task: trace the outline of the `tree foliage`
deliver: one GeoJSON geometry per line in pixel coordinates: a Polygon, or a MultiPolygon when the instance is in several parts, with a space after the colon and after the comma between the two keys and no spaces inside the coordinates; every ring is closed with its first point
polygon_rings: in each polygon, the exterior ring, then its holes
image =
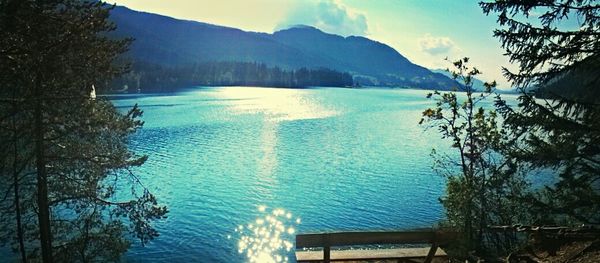
{"type": "Polygon", "coordinates": [[[210,62],[184,66],[170,67],[137,62],[130,72],[115,80],[111,84],[114,90],[126,92],[154,92],[175,91],[179,88],[194,86],[250,86],[273,87],[289,87],[293,88],[315,86],[342,87],[353,86],[353,78],[350,74],[324,68],[313,69],[301,68],[294,70],[285,70],[278,67],[269,67],[262,63],[236,62],[210,62]]]}
{"type": "Polygon", "coordinates": [[[130,237],[135,236],[144,244],[159,234],[151,223],[165,216],[167,211],[130,170],[144,163],[147,157],[136,155],[127,148],[128,136],[144,124],[139,119],[141,112],[136,106],[123,115],[107,100],[90,98],[91,86],[107,82],[125,70],[114,63],[116,57],[126,50],[129,40],[116,40],[107,38],[105,33],[115,28],[107,19],[111,8],[97,1],[61,0],[34,1],[2,0],[0,4],[0,192],[0,242],[11,244],[20,254],[23,262],[31,260],[70,262],[116,261],[130,245],[130,237]]]}
{"type": "Polygon", "coordinates": [[[477,69],[468,65],[468,57],[452,63],[456,69],[452,72],[454,79],[466,85],[457,87],[457,91],[441,93],[436,91],[427,96],[436,100],[436,106],[425,110],[421,122],[438,129],[443,139],[450,140],[453,151],[446,154],[434,153],[436,170],[447,178],[446,195],[440,200],[444,206],[449,226],[464,234],[455,248],[451,249],[453,256],[467,259],[472,251],[476,251],[478,255],[502,253],[511,249],[517,244],[514,235],[500,235],[486,232],[487,225],[512,225],[525,219],[526,215],[516,199],[527,190],[528,185],[516,167],[515,160],[504,156],[504,152],[510,139],[500,125],[496,112],[483,106],[496,83],[486,83],[486,92],[474,92],[473,87],[473,78],[481,72],[477,69]]]}
{"type": "Polygon", "coordinates": [[[504,101],[498,100],[497,105],[504,118],[506,127],[514,139],[513,146],[508,154],[521,162],[521,166],[531,170],[531,174],[543,175],[542,181],[549,182],[541,191],[524,200],[534,214],[538,223],[600,223],[600,106],[597,99],[583,96],[567,96],[569,89],[586,89],[590,91],[582,94],[593,94],[592,89],[600,89],[600,76],[592,72],[598,72],[600,53],[600,3],[590,0],[499,0],[480,4],[485,14],[497,14],[500,28],[494,31],[494,35],[499,38],[510,60],[518,66],[518,70],[514,72],[504,68],[505,77],[521,90],[518,108],[513,109],[504,101]],[[552,99],[539,99],[534,96],[535,89],[542,90],[554,86],[552,99]],[[535,173],[537,169],[545,172],[535,173]]]}

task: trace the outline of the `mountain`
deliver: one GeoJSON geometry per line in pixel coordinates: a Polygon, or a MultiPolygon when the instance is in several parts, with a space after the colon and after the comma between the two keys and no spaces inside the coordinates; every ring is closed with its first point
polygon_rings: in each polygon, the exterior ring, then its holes
{"type": "MultiPolygon", "coordinates": [[[[484,81],[482,81],[476,78],[473,78],[472,82],[473,84],[473,89],[476,91],[485,91],[485,88],[484,81]]],[[[450,78],[453,78],[452,73],[451,73],[444,69],[432,69],[431,71],[433,72],[442,74],[450,78]]],[[[464,85],[465,84],[461,82],[463,81],[459,81],[460,83],[464,85]]]]}
{"type": "Polygon", "coordinates": [[[327,67],[352,73],[360,82],[366,85],[387,86],[406,86],[420,88],[427,88],[448,89],[455,86],[455,82],[442,75],[434,73],[427,69],[412,63],[394,49],[387,45],[364,37],[351,36],[345,38],[338,35],[325,33],[313,27],[307,26],[297,26],[289,29],[278,31],[272,35],[272,39],[291,47],[295,48],[313,57],[318,57],[322,59],[317,66],[327,67]]]}
{"type": "MultiPolygon", "coordinates": [[[[485,82],[479,79],[475,78],[474,77],[472,81],[473,83],[473,88],[475,91],[482,92],[486,89],[484,84],[485,82]]],[[[514,88],[510,89],[503,89],[495,87],[497,88],[491,90],[493,91],[493,92],[501,94],[514,94],[519,93],[514,88]]],[[[452,73],[451,73],[444,69],[433,69],[430,71],[437,73],[442,74],[450,78],[453,78],[452,73]]],[[[465,84],[461,81],[457,81],[461,84],[463,85],[465,84]]]]}
{"type": "Polygon", "coordinates": [[[111,13],[110,19],[117,25],[117,30],[112,34],[117,37],[131,37],[135,39],[126,56],[136,65],[150,65],[171,68],[190,66],[201,63],[218,62],[234,62],[259,63],[285,70],[296,70],[301,68],[316,69],[323,68],[352,74],[355,82],[363,86],[395,86],[432,89],[448,90],[456,86],[456,82],[441,74],[435,73],[421,66],[414,64],[388,45],[362,37],[351,36],[347,37],[326,33],[311,26],[297,26],[270,34],[244,31],[239,29],[192,21],[180,20],[160,15],[135,11],[118,5],[111,13]]]}
{"type": "Polygon", "coordinates": [[[586,58],[560,73],[555,77],[540,86],[535,92],[536,96],[544,98],[561,98],[581,102],[586,104],[597,105],[600,103],[600,56],[594,55],[586,58]]]}

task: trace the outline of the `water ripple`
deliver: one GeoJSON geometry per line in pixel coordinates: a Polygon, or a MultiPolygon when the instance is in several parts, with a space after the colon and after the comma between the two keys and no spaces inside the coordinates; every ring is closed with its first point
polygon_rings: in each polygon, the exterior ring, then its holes
{"type": "MultiPolygon", "coordinates": [[[[285,225],[294,227],[295,232],[310,232],[356,230],[386,230],[433,226],[443,215],[438,199],[443,193],[444,180],[431,170],[430,152],[432,147],[446,147],[442,141],[417,125],[422,109],[428,104],[424,97],[426,92],[405,90],[387,90],[317,89],[302,90],[233,88],[208,88],[186,93],[161,96],[122,98],[114,103],[121,105],[139,104],[144,111],[145,127],[131,138],[130,145],[137,153],[150,155],[147,163],[135,171],[143,178],[145,183],[170,210],[169,218],[157,224],[161,236],[146,247],[134,246],[127,255],[127,261],[180,262],[241,262],[250,260],[248,251],[252,237],[259,241],[261,236],[253,236],[247,224],[265,216],[256,206],[262,204],[270,209],[281,207],[302,218],[300,226],[286,220],[285,225]],[[245,235],[248,244],[239,255],[239,240],[245,235]],[[233,232],[240,224],[244,227],[243,232],[233,232]],[[144,107],[147,105],[171,105],[167,107],[144,107]]],[[[292,253],[284,250],[277,254],[294,262],[292,253]]],[[[280,232],[280,237],[291,242],[293,235],[280,232]]],[[[264,257],[260,252],[252,252],[252,257],[264,257]]]]}

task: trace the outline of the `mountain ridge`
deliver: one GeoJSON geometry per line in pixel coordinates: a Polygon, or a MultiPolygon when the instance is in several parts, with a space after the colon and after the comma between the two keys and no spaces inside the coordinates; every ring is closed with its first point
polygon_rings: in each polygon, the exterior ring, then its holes
{"type": "Polygon", "coordinates": [[[132,10],[121,6],[117,6],[111,12],[110,19],[116,24],[117,30],[112,34],[118,37],[131,37],[135,39],[126,55],[134,65],[144,63],[167,67],[176,67],[211,62],[263,63],[270,67],[276,67],[286,70],[296,70],[302,68],[325,68],[337,71],[350,73],[356,81],[365,86],[394,86],[448,90],[457,84],[455,81],[413,63],[393,48],[383,43],[360,36],[341,36],[324,32],[312,26],[299,25],[269,33],[245,31],[240,29],[189,20],[182,20],[167,16],[132,10]]]}

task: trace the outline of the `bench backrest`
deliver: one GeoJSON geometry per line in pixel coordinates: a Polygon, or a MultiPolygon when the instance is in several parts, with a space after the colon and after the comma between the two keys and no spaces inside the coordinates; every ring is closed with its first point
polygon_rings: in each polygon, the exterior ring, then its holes
{"type": "Polygon", "coordinates": [[[404,244],[427,243],[444,244],[456,238],[457,232],[441,231],[403,231],[401,232],[343,232],[329,233],[307,234],[300,234],[296,236],[296,248],[326,247],[337,246],[358,245],[381,244],[404,244]]]}

